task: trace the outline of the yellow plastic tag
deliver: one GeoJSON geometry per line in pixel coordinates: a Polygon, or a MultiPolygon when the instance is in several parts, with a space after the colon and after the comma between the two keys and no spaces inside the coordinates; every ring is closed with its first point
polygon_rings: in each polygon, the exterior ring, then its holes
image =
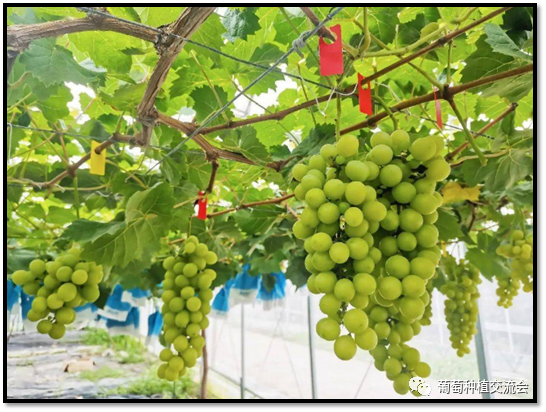
{"type": "Polygon", "coordinates": [[[103,176],[105,173],[106,149],[105,147],[98,155],[94,150],[100,145],[98,142],[92,141],[91,148],[90,169],[90,173],[94,175],[99,175],[103,176]]]}

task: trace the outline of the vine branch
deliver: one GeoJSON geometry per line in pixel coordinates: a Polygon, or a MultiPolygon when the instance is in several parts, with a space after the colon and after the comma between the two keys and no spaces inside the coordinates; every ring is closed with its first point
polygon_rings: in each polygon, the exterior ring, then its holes
{"type": "Polygon", "coordinates": [[[252,208],[253,207],[274,204],[278,204],[283,202],[295,196],[294,194],[290,194],[281,197],[260,201],[245,204],[241,204],[236,207],[226,209],[222,211],[217,212],[208,214],[206,218],[211,218],[244,209],[252,208]]]}

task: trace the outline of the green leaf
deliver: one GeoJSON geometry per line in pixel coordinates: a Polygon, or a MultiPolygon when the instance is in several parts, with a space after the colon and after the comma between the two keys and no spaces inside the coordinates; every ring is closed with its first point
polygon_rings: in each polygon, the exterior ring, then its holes
{"type": "Polygon", "coordinates": [[[26,66],[27,70],[33,74],[33,76],[42,81],[44,85],[49,86],[66,82],[72,82],[84,85],[97,82],[99,78],[99,73],[88,70],[76,62],[71,52],[63,47],[56,45],[54,40],[48,39],[41,39],[32,42],[27,50],[21,55],[20,59],[26,66]]]}
{"type": "MultiPolygon", "coordinates": [[[[196,113],[196,120],[201,123],[202,122],[211,115],[220,109],[228,100],[228,96],[225,90],[219,87],[215,87],[215,93],[209,86],[203,86],[192,91],[190,95],[194,102],[193,109],[196,113]],[[220,100],[218,102],[217,95],[220,100]]],[[[215,120],[210,123],[210,125],[216,124],[224,121],[222,116],[218,116],[215,120]]],[[[232,116],[230,108],[223,112],[228,116],[232,116]]]]}
{"type": "Polygon", "coordinates": [[[271,226],[277,217],[280,211],[276,206],[264,206],[251,210],[247,209],[238,211],[234,214],[234,218],[237,224],[241,229],[244,232],[248,235],[253,235],[266,232],[271,226]]]}
{"type": "Polygon", "coordinates": [[[93,242],[105,235],[113,235],[120,231],[120,229],[127,227],[125,221],[116,221],[106,222],[106,223],[82,219],[78,219],[73,222],[63,233],[62,237],[68,239],[78,242],[83,243],[93,242]]]}
{"type": "Polygon", "coordinates": [[[438,209],[438,219],[435,224],[438,229],[439,233],[439,240],[444,241],[449,241],[453,239],[461,239],[464,235],[461,230],[461,224],[453,212],[443,209],[438,209]]]}
{"type": "Polygon", "coordinates": [[[517,185],[506,191],[507,198],[520,206],[532,206],[534,203],[534,190],[532,182],[524,182],[517,185]]]}
{"type": "Polygon", "coordinates": [[[275,286],[277,279],[273,274],[269,273],[266,273],[262,275],[262,282],[265,288],[270,293],[275,286]]]}
{"type": "Polygon", "coordinates": [[[184,7],[135,7],[135,10],[138,12],[143,23],[150,26],[157,27],[168,24],[173,22],[180,16],[184,9],[184,7]]]}
{"type": "Polygon", "coordinates": [[[530,61],[533,61],[533,56],[523,52],[505,32],[501,27],[495,24],[485,24],[485,32],[487,36],[486,42],[491,46],[494,52],[530,61]]]}
{"type": "Polygon", "coordinates": [[[288,266],[285,274],[286,278],[292,282],[298,289],[302,287],[307,284],[307,280],[310,275],[305,266],[305,257],[301,254],[289,256],[288,266]]]}
{"type": "Polygon", "coordinates": [[[533,172],[533,161],[527,150],[510,150],[507,155],[498,158],[490,159],[487,168],[489,172],[485,183],[488,190],[493,192],[502,191],[509,189],[514,186],[520,181],[533,172]]]}
{"type": "Polygon", "coordinates": [[[481,274],[485,276],[487,279],[491,280],[495,277],[500,278],[504,278],[510,275],[509,269],[505,266],[503,258],[493,253],[485,253],[478,249],[469,249],[464,257],[480,270],[481,274]]]}
{"type": "Polygon", "coordinates": [[[314,129],[312,129],[308,137],[302,141],[302,143],[295,148],[291,155],[298,156],[310,156],[319,153],[320,149],[324,144],[331,143],[335,143],[335,127],[330,124],[326,125],[319,125],[314,129]]]}
{"type": "Polygon", "coordinates": [[[462,72],[461,82],[464,83],[502,72],[510,69],[514,59],[512,56],[508,56],[504,54],[494,52],[490,45],[486,43],[485,37],[483,35],[476,44],[477,50],[466,59],[466,64],[462,72]]]}
{"type": "Polygon", "coordinates": [[[198,187],[199,189],[204,190],[208,185],[210,178],[212,170],[212,166],[204,157],[197,154],[187,153],[188,179],[198,187]]]}
{"type": "Polygon", "coordinates": [[[113,95],[109,95],[105,93],[101,93],[101,97],[103,101],[119,111],[133,112],[138,104],[142,99],[146,87],[146,83],[139,83],[141,84],[126,85],[116,89],[113,95]]]}
{"type": "Polygon", "coordinates": [[[266,147],[256,138],[256,130],[250,126],[246,126],[241,128],[226,131],[221,133],[220,136],[222,139],[222,146],[228,150],[240,153],[257,164],[266,164],[271,160],[266,147]]]}
{"type": "Polygon", "coordinates": [[[407,23],[413,20],[420,14],[424,13],[425,9],[425,7],[407,7],[399,13],[398,16],[401,23],[407,23]]]}
{"type": "Polygon", "coordinates": [[[232,9],[227,10],[227,11],[222,19],[222,23],[228,31],[224,35],[225,38],[232,42],[239,38],[246,40],[247,36],[253,34],[259,30],[260,28],[259,20],[255,13],[257,9],[256,7],[246,7],[242,10],[232,9]]]}
{"type": "Polygon", "coordinates": [[[399,7],[370,7],[368,16],[369,22],[369,31],[383,42],[387,44],[392,42],[394,40],[396,33],[396,26],[398,22],[398,13],[403,9],[399,7]]]}

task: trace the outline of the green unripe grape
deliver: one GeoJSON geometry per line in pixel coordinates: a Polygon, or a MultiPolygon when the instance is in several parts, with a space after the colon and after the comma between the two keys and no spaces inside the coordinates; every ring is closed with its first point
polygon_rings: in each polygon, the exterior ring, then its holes
{"type": "Polygon", "coordinates": [[[27,313],[27,319],[32,322],[36,322],[41,319],[45,316],[45,313],[36,311],[34,309],[30,309],[27,313]]]}
{"type": "Polygon", "coordinates": [[[178,275],[177,277],[176,275],[175,282],[174,280],[176,287],[182,289],[190,284],[188,278],[183,275],[178,275]]]}
{"type": "Polygon", "coordinates": [[[326,172],[326,162],[324,158],[320,155],[313,155],[309,160],[309,168],[318,170],[322,172],[326,172]]]}
{"type": "Polygon", "coordinates": [[[70,282],[73,271],[69,266],[63,266],[57,270],[56,274],[56,278],[62,282],[70,282]]]}
{"type": "Polygon", "coordinates": [[[353,268],[356,273],[372,273],[375,267],[375,263],[368,255],[365,259],[357,260],[353,261],[353,268]]]}
{"type": "Polygon", "coordinates": [[[199,244],[199,241],[197,237],[193,235],[187,238],[187,242],[197,244],[195,245],[199,244]]]}
{"type": "Polygon", "coordinates": [[[411,183],[405,182],[401,182],[392,189],[392,195],[395,201],[401,204],[407,204],[411,202],[415,197],[417,193],[416,188],[411,183]]]}
{"type": "Polygon", "coordinates": [[[70,254],[66,254],[61,257],[60,258],[62,264],[69,267],[74,268],[75,266],[79,261],[79,255],[70,254]]]}
{"type": "Polygon", "coordinates": [[[426,281],[420,277],[415,275],[410,275],[405,277],[402,281],[402,285],[403,293],[406,296],[417,298],[421,296],[425,293],[426,289],[426,281]]]}
{"type": "Polygon", "coordinates": [[[293,225],[293,226],[292,230],[294,234],[295,237],[302,240],[307,238],[313,234],[314,230],[314,229],[307,226],[300,220],[293,225]]]}
{"type": "Polygon", "coordinates": [[[340,326],[335,320],[328,318],[323,318],[317,322],[316,329],[317,335],[323,339],[328,341],[332,341],[336,340],[339,336],[341,331],[340,326]]]}
{"type": "Polygon", "coordinates": [[[203,318],[203,314],[200,312],[192,312],[190,315],[190,322],[196,324],[198,324],[203,318]]]}
{"type": "Polygon", "coordinates": [[[88,272],[88,278],[86,284],[91,285],[97,285],[102,281],[103,277],[103,272],[95,269],[88,272]]]}
{"type": "Polygon", "coordinates": [[[167,304],[174,298],[176,297],[176,292],[172,290],[165,290],[162,295],[161,298],[164,303],[167,304]]]}
{"type": "Polygon", "coordinates": [[[292,174],[293,178],[299,182],[301,182],[302,178],[306,175],[309,170],[309,167],[305,165],[300,163],[300,164],[295,165],[292,170],[292,174]]]}
{"type": "Polygon", "coordinates": [[[50,275],[55,275],[56,271],[62,266],[59,262],[51,261],[50,261],[45,264],[47,273],[52,274],[50,275]]]}
{"type": "Polygon", "coordinates": [[[353,358],[356,353],[357,347],[355,342],[353,338],[349,335],[339,336],[335,341],[334,346],[334,352],[339,359],[347,361],[353,358]]]}
{"type": "Polygon", "coordinates": [[[184,362],[182,358],[178,356],[174,356],[168,361],[169,369],[179,372],[180,371],[184,368],[184,362]]]}
{"type": "Polygon", "coordinates": [[[38,291],[36,294],[37,297],[41,297],[46,298],[53,292],[44,286],[42,286],[38,291]]]}
{"type": "Polygon", "coordinates": [[[439,216],[437,211],[435,211],[431,213],[431,214],[423,216],[424,223],[427,224],[431,225],[435,223],[438,219],[439,216]]]}
{"type": "Polygon", "coordinates": [[[332,240],[330,236],[328,234],[319,232],[314,235],[311,239],[313,249],[318,252],[325,252],[329,250],[332,244],[332,240]]]}
{"type": "Polygon", "coordinates": [[[198,280],[198,285],[199,289],[207,289],[211,286],[213,281],[212,277],[208,276],[204,275],[206,276],[201,276],[198,280]]]}
{"type": "Polygon", "coordinates": [[[386,308],[379,306],[374,306],[370,312],[370,317],[372,321],[377,323],[380,322],[386,322],[389,316],[389,312],[386,308]]]}
{"type": "Polygon", "coordinates": [[[195,252],[196,248],[196,244],[192,242],[186,242],[184,246],[184,253],[188,254],[192,254],[195,252]]]}
{"type": "Polygon", "coordinates": [[[354,238],[360,238],[366,234],[368,232],[370,225],[367,220],[363,219],[360,225],[356,226],[354,226],[346,225],[345,230],[345,232],[349,237],[354,238]]]}
{"type": "MultiPolygon", "coordinates": [[[[389,236],[385,236],[379,243],[378,248],[385,257],[389,257],[395,255],[398,251],[398,245],[395,237],[389,236]]],[[[375,262],[376,264],[379,262],[375,262]]]]}
{"type": "Polygon", "coordinates": [[[179,371],[176,370],[169,367],[168,366],[165,370],[164,375],[164,379],[165,379],[170,382],[173,382],[179,379],[179,371]]]}
{"type": "Polygon", "coordinates": [[[196,245],[195,254],[199,257],[204,258],[208,251],[208,248],[206,244],[202,243],[196,245]]]}
{"type": "Polygon", "coordinates": [[[335,263],[331,258],[328,252],[318,252],[313,255],[313,261],[312,261],[314,268],[321,272],[325,272],[329,271],[335,267],[335,263]]]}
{"type": "Polygon", "coordinates": [[[345,243],[337,242],[332,245],[329,251],[330,258],[337,264],[343,264],[348,260],[350,256],[350,252],[349,248],[345,243]]]}
{"type": "Polygon", "coordinates": [[[397,166],[393,164],[388,165],[383,167],[380,173],[379,179],[382,185],[388,187],[393,187],[397,185],[402,181],[403,175],[402,170],[397,166]]]}
{"type": "Polygon", "coordinates": [[[29,272],[23,270],[19,270],[15,272],[14,272],[12,276],[12,281],[17,285],[23,285],[34,280],[34,276],[29,272]]]}
{"type": "Polygon", "coordinates": [[[46,268],[46,266],[45,262],[39,259],[34,259],[36,260],[31,261],[29,265],[29,269],[32,274],[36,276],[38,276],[45,272],[46,268]]]}
{"type": "Polygon", "coordinates": [[[336,282],[334,289],[334,294],[337,299],[343,302],[349,302],[355,297],[356,291],[352,281],[348,279],[341,279],[336,282]]]}
{"type": "Polygon", "coordinates": [[[410,136],[406,131],[402,130],[396,130],[390,135],[392,143],[391,147],[393,148],[396,155],[398,155],[402,152],[408,150],[410,146],[410,136]]]}
{"type": "Polygon", "coordinates": [[[308,191],[305,196],[305,201],[310,207],[314,209],[318,209],[321,205],[327,202],[326,196],[324,191],[321,189],[317,188],[313,188],[308,191]]]}
{"type": "Polygon", "coordinates": [[[305,208],[301,214],[300,217],[300,221],[306,226],[310,228],[316,228],[320,223],[319,216],[318,218],[318,213],[313,209],[309,208],[305,208]]]}
{"type": "Polygon", "coordinates": [[[399,216],[400,220],[400,227],[403,231],[413,233],[418,231],[422,227],[423,223],[423,216],[418,212],[412,209],[405,209],[400,212],[399,216]]]}
{"type": "Polygon", "coordinates": [[[425,310],[425,306],[421,299],[409,297],[403,297],[400,302],[400,310],[402,314],[406,317],[410,319],[419,319],[423,315],[425,310]]]}
{"type": "Polygon", "coordinates": [[[392,161],[393,155],[393,151],[388,145],[380,144],[372,149],[369,154],[369,160],[378,165],[385,165],[392,161]]]}
{"type": "Polygon", "coordinates": [[[368,318],[365,312],[360,309],[351,309],[346,312],[343,317],[343,322],[348,331],[356,334],[364,332],[368,326],[368,318]]]}
{"type": "Polygon", "coordinates": [[[199,336],[191,338],[191,346],[198,350],[201,349],[203,349],[206,343],[204,338],[202,336],[199,336]]]}
{"type": "Polygon", "coordinates": [[[315,284],[317,275],[313,274],[312,274],[308,277],[307,282],[307,288],[311,294],[318,294],[320,293],[315,284]]]}
{"type": "Polygon", "coordinates": [[[301,184],[306,191],[307,191],[313,188],[322,188],[322,184],[321,180],[317,177],[310,174],[308,174],[302,179],[301,184]]]}
{"type": "Polygon", "coordinates": [[[341,214],[343,214],[352,206],[347,202],[342,201],[337,203],[338,207],[339,210],[341,214]]]}
{"type": "Polygon", "coordinates": [[[426,163],[427,168],[426,177],[431,180],[438,182],[445,180],[449,176],[451,172],[451,166],[447,163],[443,157],[436,157],[426,163]]]}
{"type": "Polygon", "coordinates": [[[429,137],[423,137],[415,140],[411,145],[409,150],[413,157],[418,160],[422,162],[429,160],[435,156],[437,148],[435,141],[429,137]]]}
{"type": "Polygon", "coordinates": [[[164,335],[165,342],[169,345],[173,344],[174,340],[179,336],[181,335],[181,333],[179,329],[173,327],[169,327],[171,328],[166,329],[164,335]]]}
{"type": "Polygon", "coordinates": [[[388,376],[392,377],[393,379],[397,376],[402,372],[402,366],[401,362],[397,359],[393,358],[388,358],[385,362],[383,367],[388,376]]]}
{"type": "Polygon", "coordinates": [[[38,282],[28,282],[30,283],[26,283],[23,287],[23,291],[28,295],[35,296],[38,291],[40,288],[40,283],[38,282]]]}
{"type": "Polygon", "coordinates": [[[82,270],[75,270],[71,277],[72,284],[73,283],[76,285],[82,285],[87,282],[88,278],[88,275],[86,271],[82,270]]]}
{"type": "Polygon", "coordinates": [[[391,332],[391,328],[387,322],[378,322],[374,327],[374,331],[379,339],[387,339],[387,338],[391,332]]]}
{"type": "Polygon", "coordinates": [[[410,273],[410,262],[404,257],[400,255],[394,255],[389,257],[385,263],[385,269],[390,276],[393,276],[399,279],[402,279],[410,273]]]}
{"type": "Polygon", "coordinates": [[[172,270],[175,264],[175,257],[171,256],[168,256],[163,262],[163,268],[166,270],[172,270]]]}
{"type": "Polygon", "coordinates": [[[356,293],[354,297],[350,302],[350,304],[354,307],[358,309],[362,309],[366,308],[369,304],[369,297],[365,295],[361,295],[357,293],[356,293]]]}
{"type": "Polygon", "coordinates": [[[182,355],[182,357],[187,367],[191,367],[195,366],[198,355],[198,354],[195,348],[190,347],[184,351],[182,355]]]}
{"type": "Polygon", "coordinates": [[[60,339],[65,335],[66,329],[64,325],[58,323],[54,323],[51,328],[48,334],[52,339],[56,340],[60,339]]]}
{"type": "Polygon", "coordinates": [[[325,144],[320,150],[320,154],[325,160],[330,161],[334,159],[337,155],[338,151],[335,145],[331,144],[325,144]]]}
{"type": "Polygon", "coordinates": [[[168,368],[168,364],[166,363],[164,363],[159,366],[157,370],[157,377],[160,379],[166,379],[166,372],[168,368]]]}
{"type": "Polygon", "coordinates": [[[48,334],[51,330],[53,326],[53,323],[49,320],[41,320],[37,325],[37,331],[41,334],[48,334]]]}
{"type": "Polygon", "coordinates": [[[355,237],[349,239],[346,243],[349,249],[349,256],[353,259],[364,259],[368,255],[369,249],[368,243],[364,239],[355,237]]]}
{"type": "Polygon", "coordinates": [[[425,280],[427,280],[433,277],[435,272],[435,265],[428,259],[421,257],[417,257],[412,259],[410,263],[410,268],[411,274],[416,275],[425,280]]]}
{"type": "Polygon", "coordinates": [[[183,273],[186,277],[190,278],[193,277],[197,274],[198,270],[198,267],[193,263],[189,263],[185,265],[184,265],[182,274],[183,273]]]}
{"type": "Polygon", "coordinates": [[[344,156],[338,155],[337,157],[336,155],[335,162],[336,164],[341,166],[342,164],[343,166],[346,162],[346,158],[344,156]]]}
{"type": "Polygon", "coordinates": [[[307,271],[311,272],[311,273],[315,274],[319,272],[313,265],[313,262],[314,254],[311,254],[307,255],[304,261],[304,265],[307,271]]]}
{"type": "Polygon", "coordinates": [[[341,180],[337,179],[333,179],[326,182],[324,186],[324,193],[329,199],[333,200],[337,200],[342,198],[345,193],[345,184],[341,180]]]}
{"type": "Polygon", "coordinates": [[[166,325],[171,326],[175,326],[175,314],[172,312],[167,312],[163,317],[163,323],[166,325]]]}
{"type": "Polygon", "coordinates": [[[185,327],[189,324],[190,320],[190,314],[187,310],[183,310],[176,315],[175,320],[175,325],[180,328],[184,328],[185,327]]]}
{"type": "Polygon", "coordinates": [[[351,226],[356,227],[362,224],[363,218],[364,218],[363,213],[361,210],[355,207],[351,207],[345,211],[344,216],[346,223],[351,226]]]}
{"type": "Polygon", "coordinates": [[[190,323],[186,328],[186,332],[189,337],[192,338],[199,336],[201,329],[199,325],[195,323],[190,323]]]}
{"type": "Polygon", "coordinates": [[[391,301],[397,299],[402,293],[402,285],[399,279],[392,276],[387,276],[379,281],[378,290],[383,298],[391,301]]]}
{"type": "Polygon", "coordinates": [[[193,298],[188,299],[186,303],[186,305],[187,309],[191,312],[195,312],[199,310],[201,307],[202,303],[200,299],[196,297],[191,297],[193,298]]]}
{"type": "Polygon", "coordinates": [[[335,285],[337,281],[337,277],[334,273],[329,271],[330,272],[322,272],[317,275],[314,280],[314,285],[316,289],[319,293],[333,293],[335,285]]]}
{"type": "Polygon", "coordinates": [[[47,300],[45,297],[36,297],[33,301],[31,305],[32,309],[36,311],[37,312],[43,312],[47,310],[48,309],[47,300]]]}
{"type": "Polygon", "coordinates": [[[81,291],[82,298],[91,303],[95,302],[99,297],[100,295],[100,291],[98,287],[93,285],[87,285],[86,287],[85,285],[81,291]]]}
{"type": "Polygon", "coordinates": [[[354,160],[349,162],[348,162],[345,168],[345,172],[347,176],[350,180],[355,181],[364,182],[369,177],[369,172],[368,168],[365,163],[360,161],[354,160]]]}
{"type": "Polygon", "coordinates": [[[432,213],[436,210],[438,206],[438,202],[434,195],[424,194],[417,194],[410,204],[412,209],[418,212],[422,215],[427,215],[432,213]]]}
{"type": "Polygon", "coordinates": [[[68,302],[74,299],[76,296],[78,292],[77,288],[74,284],[70,283],[67,283],[60,286],[57,293],[58,298],[62,300],[64,302],[68,302]]]}
{"type": "Polygon", "coordinates": [[[375,147],[379,145],[386,145],[390,147],[392,147],[392,139],[391,137],[388,133],[381,131],[373,134],[370,140],[371,147],[375,147]]]}
{"type": "Polygon", "coordinates": [[[348,202],[353,205],[359,205],[363,203],[366,198],[366,193],[367,195],[366,189],[364,184],[360,182],[352,182],[347,184],[345,192],[345,197],[348,202]]]}
{"type": "Polygon", "coordinates": [[[369,173],[368,176],[367,181],[372,181],[376,179],[379,176],[380,172],[379,166],[375,163],[371,161],[367,160],[363,162],[367,167],[369,173]]]}
{"type": "Polygon", "coordinates": [[[331,224],[337,221],[340,217],[340,213],[338,207],[333,203],[326,203],[321,205],[318,211],[318,217],[322,223],[331,224]]]}
{"type": "Polygon", "coordinates": [[[426,363],[424,362],[420,362],[415,366],[414,371],[419,377],[426,378],[430,376],[431,372],[430,366],[426,363]]]}
{"type": "Polygon", "coordinates": [[[418,257],[423,257],[428,259],[436,265],[438,264],[440,259],[439,259],[435,253],[429,250],[423,250],[418,253],[418,257]]]}
{"type": "Polygon", "coordinates": [[[383,204],[378,201],[370,201],[365,203],[362,207],[365,219],[370,222],[379,222],[385,218],[387,214],[387,208],[383,204]]]}
{"type": "Polygon", "coordinates": [[[76,313],[72,308],[64,307],[60,309],[55,313],[55,318],[58,323],[66,325],[71,323],[75,320],[76,316],[76,313]]]}
{"type": "Polygon", "coordinates": [[[358,151],[359,143],[358,139],[354,136],[351,135],[341,136],[336,145],[339,155],[346,157],[350,157],[356,155],[358,151]]]}
{"type": "Polygon", "coordinates": [[[187,300],[190,298],[195,296],[195,292],[196,293],[194,288],[190,286],[187,286],[181,290],[180,295],[182,299],[187,300]]]}
{"type": "Polygon", "coordinates": [[[207,265],[214,265],[218,260],[217,254],[211,251],[209,251],[205,254],[204,258],[206,262],[207,265]]]}
{"type": "Polygon", "coordinates": [[[174,297],[169,303],[169,308],[171,312],[177,313],[184,309],[185,304],[183,299],[179,297],[174,297]]]}
{"type": "Polygon", "coordinates": [[[375,189],[371,186],[366,186],[366,202],[369,202],[377,200],[377,193],[375,189]]]}
{"type": "Polygon", "coordinates": [[[435,182],[429,179],[423,178],[425,179],[421,179],[414,182],[414,185],[417,191],[417,193],[422,194],[427,194],[431,195],[433,194],[435,190],[436,184],[435,182]]]}
{"type": "Polygon", "coordinates": [[[200,323],[199,321],[199,325],[201,329],[202,330],[206,330],[204,329],[208,328],[209,324],[210,323],[208,318],[205,316],[203,316],[203,318],[200,323]]]}
{"type": "Polygon", "coordinates": [[[419,246],[425,248],[429,248],[435,246],[438,242],[439,236],[439,232],[435,225],[423,225],[415,234],[419,246]]]}
{"type": "Polygon", "coordinates": [[[387,210],[387,212],[386,217],[382,220],[380,224],[383,229],[389,231],[395,231],[398,229],[399,225],[399,217],[397,213],[395,211],[391,210],[387,210]]]}
{"type": "Polygon", "coordinates": [[[319,307],[322,313],[329,315],[335,315],[340,310],[341,306],[341,301],[332,293],[328,293],[321,298],[319,302],[319,307]]]}
{"type": "Polygon", "coordinates": [[[366,295],[366,296],[370,295],[374,293],[377,287],[377,283],[375,278],[369,274],[365,273],[358,273],[353,279],[354,288],[358,294],[366,295]]]}
{"type": "Polygon", "coordinates": [[[375,332],[372,328],[367,328],[362,332],[355,335],[355,342],[360,349],[371,351],[377,346],[378,340],[377,334],[375,332]]]}

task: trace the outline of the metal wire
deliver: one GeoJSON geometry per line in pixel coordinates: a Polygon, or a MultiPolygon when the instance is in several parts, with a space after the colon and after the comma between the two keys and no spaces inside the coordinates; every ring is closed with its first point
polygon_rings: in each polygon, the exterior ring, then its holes
{"type": "MultiPolygon", "coordinates": [[[[143,28],[154,31],[162,36],[173,37],[179,39],[196,46],[210,51],[237,62],[263,70],[268,70],[270,67],[242,59],[231,55],[213,47],[201,43],[188,38],[183,37],[173,33],[169,33],[155,27],[132,21],[98,10],[86,7],[76,7],[76,9],[86,12],[99,15],[143,28]]],[[[295,79],[302,80],[314,85],[331,91],[333,89],[330,86],[287,72],[274,67],[273,71],[295,79]]],[[[344,93],[339,90],[335,90],[336,93],[344,93]]],[[[297,42],[301,37],[295,40],[297,42]]]]}
{"type": "MultiPolygon", "coordinates": [[[[256,78],[247,86],[222,107],[211,116],[200,126],[173,149],[164,157],[145,172],[148,173],[163,162],[167,158],[175,153],[189,140],[199,134],[201,130],[202,130],[222,113],[234,102],[243,95],[263,78],[272,71],[280,64],[291,54],[296,50],[293,46],[282,55],[274,64],[256,78]]],[[[306,41],[328,22],[345,7],[338,7],[316,26],[311,31],[307,32],[302,35],[303,40],[306,41]]]]}

